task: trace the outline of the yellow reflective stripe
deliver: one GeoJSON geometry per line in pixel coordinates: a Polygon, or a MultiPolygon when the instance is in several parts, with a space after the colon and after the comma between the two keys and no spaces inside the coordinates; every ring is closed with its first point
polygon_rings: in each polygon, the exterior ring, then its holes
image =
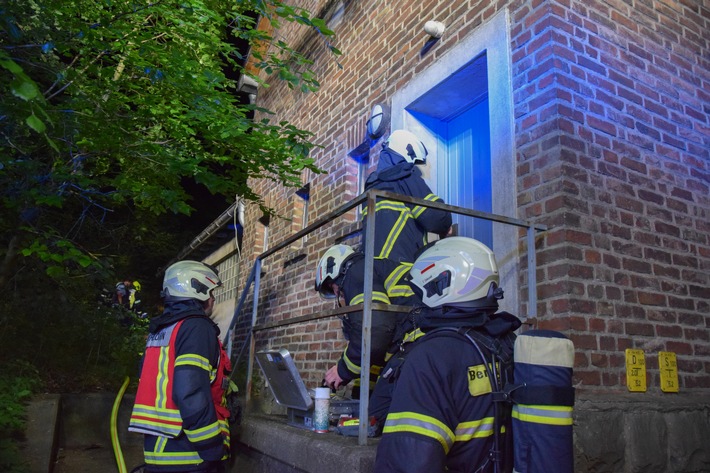
{"type": "Polygon", "coordinates": [[[205,370],[209,372],[213,369],[212,368],[207,358],[194,354],[186,354],[180,356],[176,358],[175,363],[175,367],[182,366],[194,366],[205,370]]]}
{"type": "Polygon", "coordinates": [[[392,210],[400,212],[407,211],[409,210],[405,203],[388,200],[382,200],[377,202],[376,207],[376,211],[383,210],[392,210]]]}
{"type": "Polygon", "coordinates": [[[406,343],[413,342],[419,338],[427,334],[420,329],[418,328],[405,334],[404,338],[402,343],[406,343]]]}
{"type": "MultiPolygon", "coordinates": [[[[380,252],[376,257],[381,258],[385,258],[389,256],[396,241],[407,223],[408,219],[412,217],[410,209],[405,203],[386,200],[378,201],[375,207],[376,213],[382,210],[391,210],[400,214],[386,238],[380,252]]],[[[363,206],[363,217],[367,215],[366,206],[363,206]]]]}
{"type": "Polygon", "coordinates": [[[487,417],[480,420],[464,422],[458,425],[455,430],[455,441],[467,441],[476,438],[483,438],[492,436],[494,432],[494,417],[487,417]]]}
{"type": "Polygon", "coordinates": [[[385,258],[389,256],[396,242],[410,217],[409,209],[405,206],[403,212],[402,210],[395,223],[392,227],[382,247],[380,254],[376,256],[381,258],[385,258]]]}
{"type": "Polygon", "coordinates": [[[397,267],[389,274],[385,280],[384,285],[387,292],[391,297],[393,291],[401,291],[401,287],[402,288],[406,287],[411,292],[411,288],[407,285],[396,285],[408,271],[412,268],[413,264],[411,263],[402,263],[397,267]]]}
{"type": "Polygon", "coordinates": [[[170,367],[170,346],[160,347],[160,352],[158,358],[158,374],[156,380],[156,406],[159,408],[165,408],[170,397],[169,393],[167,392],[168,388],[169,377],[168,375],[170,367]]]}
{"type": "Polygon", "coordinates": [[[147,464],[156,465],[192,465],[201,463],[202,459],[197,452],[164,452],[168,439],[164,437],[157,437],[157,438],[153,452],[144,451],[145,460],[147,464]]]}
{"type": "Polygon", "coordinates": [[[129,430],[153,435],[157,433],[175,437],[182,431],[182,420],[178,409],[164,409],[146,405],[136,404],[132,412],[129,426],[129,430]]]}
{"type": "Polygon", "coordinates": [[[180,414],[178,409],[155,408],[152,406],[144,405],[140,404],[136,404],[133,410],[133,414],[137,414],[148,415],[154,417],[158,419],[171,420],[181,420],[180,414]]]}
{"type": "MultiPolygon", "coordinates": [[[[381,200],[376,203],[375,212],[382,210],[391,210],[401,212],[408,209],[405,203],[401,202],[397,202],[388,200],[381,200]]],[[[367,215],[367,206],[363,204],[362,208],[362,212],[361,212],[363,216],[367,215]]]]}
{"type": "MultiPolygon", "coordinates": [[[[223,439],[223,444],[226,448],[225,451],[228,452],[231,445],[231,436],[228,421],[226,420],[219,420],[220,431],[222,435],[223,439]]],[[[222,457],[222,459],[226,459],[229,453],[225,453],[225,456],[222,457]]]]}
{"type": "Polygon", "coordinates": [[[387,277],[384,282],[385,287],[389,292],[389,288],[395,285],[406,271],[411,268],[411,265],[406,265],[402,264],[395,268],[387,277]]]}
{"type": "MultiPolygon", "coordinates": [[[[361,374],[361,366],[357,365],[351,360],[347,357],[346,352],[347,354],[347,349],[342,353],[342,358],[345,363],[348,370],[353,373],[357,374],[361,374]]],[[[383,367],[378,365],[370,365],[370,373],[377,376],[379,375],[383,367]]]]}
{"type": "MultiPolygon", "coordinates": [[[[380,291],[372,291],[372,302],[378,302],[386,304],[390,304],[390,300],[388,296],[384,293],[380,291]]],[[[348,305],[350,306],[364,303],[364,294],[358,294],[352,299],[348,305]]]]}
{"type": "Polygon", "coordinates": [[[360,374],[361,372],[361,367],[352,362],[346,355],[347,351],[347,346],[346,348],[342,355],[342,358],[345,363],[346,366],[349,371],[355,374],[360,374]]]}
{"type": "Polygon", "coordinates": [[[198,429],[192,430],[184,429],[186,435],[191,442],[197,442],[209,439],[216,436],[220,434],[220,426],[218,421],[215,422],[207,426],[198,429]]]}
{"type": "Polygon", "coordinates": [[[174,438],[178,436],[182,430],[181,426],[167,426],[160,422],[155,422],[144,420],[133,420],[130,425],[129,431],[153,435],[165,435],[174,438]]]}
{"type": "Polygon", "coordinates": [[[197,452],[159,452],[161,453],[144,452],[145,462],[150,465],[194,465],[202,463],[203,461],[197,452]]]}
{"type": "Polygon", "coordinates": [[[521,421],[526,422],[562,426],[573,425],[572,412],[573,408],[570,406],[558,406],[528,405],[514,404],[513,408],[512,417],[521,421]]]}
{"type": "Polygon", "coordinates": [[[414,293],[410,286],[406,285],[397,285],[399,286],[394,286],[390,289],[389,294],[392,297],[411,297],[414,293]]]}
{"type": "Polygon", "coordinates": [[[437,419],[432,417],[412,412],[388,413],[383,431],[383,434],[388,434],[400,432],[408,432],[413,433],[431,438],[439,442],[447,454],[455,439],[455,435],[446,425],[437,419]]]}
{"type": "MultiPolygon", "coordinates": [[[[412,210],[412,214],[414,218],[418,218],[428,207],[422,206],[415,206],[412,210]]],[[[441,200],[438,196],[432,193],[431,193],[426,196],[423,200],[430,201],[436,201],[441,200]]]]}

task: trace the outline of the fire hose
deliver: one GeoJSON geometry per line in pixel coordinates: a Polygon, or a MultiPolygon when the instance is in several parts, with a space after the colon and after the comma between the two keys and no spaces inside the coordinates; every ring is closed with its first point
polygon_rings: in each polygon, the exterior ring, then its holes
{"type": "Polygon", "coordinates": [[[126,465],[121,448],[118,436],[117,427],[117,417],[120,404],[129,383],[130,379],[127,375],[118,393],[114,402],[111,414],[110,423],[111,442],[112,442],[113,449],[116,460],[119,473],[127,473],[126,465]]]}

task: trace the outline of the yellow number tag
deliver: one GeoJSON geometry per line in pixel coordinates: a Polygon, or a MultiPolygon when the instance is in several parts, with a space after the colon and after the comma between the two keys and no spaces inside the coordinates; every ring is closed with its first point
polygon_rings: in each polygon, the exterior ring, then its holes
{"type": "Polygon", "coordinates": [[[647,388],[646,377],[645,355],[643,350],[635,349],[625,349],[626,359],[626,369],[627,387],[630,392],[646,392],[647,388]]]}
{"type": "Polygon", "coordinates": [[[676,354],[673,352],[664,352],[662,351],[658,353],[659,363],[661,390],[664,392],[671,392],[675,393],[679,392],[678,373],[676,354]]]}

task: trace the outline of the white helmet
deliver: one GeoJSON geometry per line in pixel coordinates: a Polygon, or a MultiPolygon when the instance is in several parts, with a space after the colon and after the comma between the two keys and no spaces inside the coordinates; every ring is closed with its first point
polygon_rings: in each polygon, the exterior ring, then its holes
{"type": "Polygon", "coordinates": [[[348,257],[355,253],[352,247],[343,244],[339,244],[330,248],[324,253],[319,262],[316,270],[315,285],[315,289],[324,299],[332,299],[336,297],[330,288],[329,280],[334,282],[341,276],[345,274],[347,268],[344,264],[348,257]]]}
{"type": "Polygon", "coordinates": [[[390,134],[384,146],[405,158],[407,162],[416,164],[425,162],[428,153],[426,148],[422,142],[411,132],[404,130],[396,130],[390,134]]]}
{"type": "Polygon", "coordinates": [[[502,297],[502,290],[498,289],[499,279],[498,269],[494,254],[488,247],[475,239],[464,237],[449,237],[437,241],[428,246],[415,261],[410,272],[412,287],[421,291],[422,303],[432,308],[444,305],[462,305],[471,306],[471,301],[479,301],[481,306],[490,306],[493,301],[502,297]]]}
{"type": "Polygon", "coordinates": [[[166,269],[164,278],[162,295],[168,300],[175,301],[179,300],[194,299],[205,301],[209,299],[213,290],[222,285],[222,283],[215,269],[205,263],[189,260],[186,260],[175,263],[166,269]]]}

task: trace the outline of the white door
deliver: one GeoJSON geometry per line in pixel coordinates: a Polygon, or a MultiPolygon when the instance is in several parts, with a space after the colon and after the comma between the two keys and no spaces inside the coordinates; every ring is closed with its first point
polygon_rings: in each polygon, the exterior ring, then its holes
{"type": "MultiPolygon", "coordinates": [[[[450,204],[486,212],[492,213],[491,157],[490,148],[490,135],[488,97],[469,108],[446,124],[442,149],[446,154],[442,161],[441,156],[437,161],[445,168],[446,192],[444,198],[450,204]]],[[[477,219],[462,215],[454,215],[454,222],[457,226],[458,235],[475,238],[493,249],[492,221],[477,219]]]]}

